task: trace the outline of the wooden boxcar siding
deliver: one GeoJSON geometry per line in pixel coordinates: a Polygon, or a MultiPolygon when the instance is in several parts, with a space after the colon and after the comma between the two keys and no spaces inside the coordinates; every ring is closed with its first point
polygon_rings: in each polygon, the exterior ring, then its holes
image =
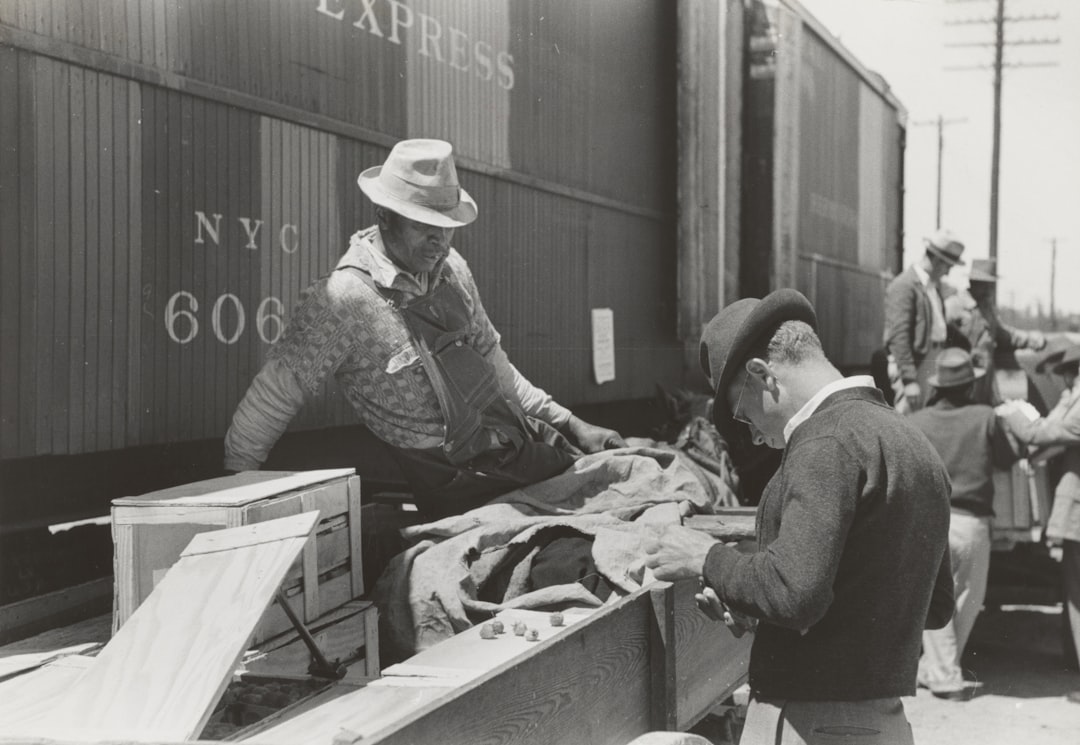
{"type": "Polygon", "coordinates": [[[868,84],[817,35],[805,29],[801,70],[799,250],[801,254],[817,254],[875,270],[891,268],[899,240],[898,223],[902,196],[898,165],[902,146],[898,111],[868,84]]]}
{"type": "Polygon", "coordinates": [[[652,210],[674,210],[674,70],[675,4],[648,0],[592,0],[574,3],[557,0],[401,0],[399,15],[412,17],[412,27],[398,29],[395,44],[391,2],[375,0],[368,16],[364,0],[105,0],[89,3],[80,0],[9,0],[0,7],[0,24],[112,55],[148,67],[366,128],[376,139],[435,136],[454,142],[459,154],[483,163],[652,210]],[[490,58],[490,79],[480,57],[490,58]]]}
{"type": "MultiPolygon", "coordinates": [[[[373,219],[355,184],[356,172],[385,158],[386,149],[160,87],[134,82],[1,45],[4,99],[19,105],[5,108],[2,133],[4,208],[0,213],[3,301],[0,452],[3,457],[89,452],[130,446],[222,437],[233,410],[265,356],[266,349],[308,282],[332,268],[352,231],[373,219]]],[[[522,371],[564,401],[613,400],[650,395],[655,380],[678,380],[681,356],[674,335],[674,269],[669,223],[478,173],[462,170],[463,182],[481,203],[481,217],[455,240],[476,271],[489,311],[504,335],[507,348],[522,371]],[[592,306],[616,309],[617,380],[600,389],[591,383],[588,311],[592,306]]],[[[332,386],[297,419],[298,428],[352,422],[352,413],[332,386]]]]}

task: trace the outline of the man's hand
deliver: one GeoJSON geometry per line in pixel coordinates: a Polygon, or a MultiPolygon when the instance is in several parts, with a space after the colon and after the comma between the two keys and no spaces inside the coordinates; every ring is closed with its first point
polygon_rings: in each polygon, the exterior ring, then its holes
{"type": "Polygon", "coordinates": [[[737,639],[748,631],[753,631],[757,625],[757,620],[751,617],[732,610],[721,601],[713,588],[705,586],[700,593],[695,594],[695,600],[700,610],[713,620],[722,621],[737,639]]]}
{"type": "Polygon", "coordinates": [[[714,539],[702,532],[677,525],[668,525],[655,535],[645,540],[643,546],[646,553],[645,563],[657,579],[674,581],[681,579],[696,578],[702,576],[705,560],[709,551],[716,543],[714,539]]]}
{"type": "Polygon", "coordinates": [[[1042,350],[1047,345],[1047,340],[1043,333],[1037,330],[1029,332],[1029,348],[1035,351],[1042,350]]]}
{"type": "Polygon", "coordinates": [[[593,453],[608,449],[627,447],[626,443],[619,433],[614,430],[600,427],[590,424],[572,414],[565,428],[565,433],[584,453],[593,453]]]}

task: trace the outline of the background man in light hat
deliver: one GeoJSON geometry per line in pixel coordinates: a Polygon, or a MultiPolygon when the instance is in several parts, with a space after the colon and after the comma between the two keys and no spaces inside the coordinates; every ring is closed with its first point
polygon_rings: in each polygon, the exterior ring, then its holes
{"type": "Polygon", "coordinates": [[[1046,344],[1046,337],[1037,330],[1023,331],[1004,324],[998,318],[996,306],[996,286],[995,261],[988,259],[972,259],[967,292],[958,291],[948,295],[944,302],[947,322],[955,334],[954,339],[970,351],[974,365],[986,371],[986,375],[977,382],[973,394],[976,401],[992,405],[1000,404],[1002,399],[996,383],[995,370],[995,354],[999,352],[1013,352],[1018,349],[1042,350],[1046,344]]]}
{"type": "Polygon", "coordinates": [[[952,587],[948,561],[948,477],[940,459],[924,436],[886,404],[869,376],[844,378],[827,359],[815,331],[816,316],[810,303],[797,291],[783,288],[761,299],[742,299],[724,308],[706,325],[701,342],[701,364],[715,387],[714,423],[730,439],[738,421],[749,427],[755,441],[785,451],[780,468],[766,488],[758,508],[756,553],[745,554],[683,526],[669,526],[645,545],[646,563],[659,579],[703,578],[703,589],[697,601],[715,618],[727,611],[759,619],[750,661],[751,700],[741,743],[808,743],[858,730],[864,743],[912,743],[900,696],[914,695],[922,629],[942,626],[952,613],[952,587]]]}
{"type": "Polygon", "coordinates": [[[890,359],[890,377],[895,393],[894,405],[902,413],[909,413],[923,406],[926,393],[926,380],[933,368],[934,358],[946,346],[947,324],[939,283],[952,267],[963,264],[961,257],[965,246],[952,231],[942,229],[924,239],[925,253],[919,260],[891,281],[886,291],[884,344],[890,359]]]}
{"type": "Polygon", "coordinates": [[[974,392],[987,371],[973,366],[972,356],[963,349],[952,347],[943,351],[936,361],[936,373],[927,380],[933,391],[927,406],[910,416],[910,422],[926,435],[943,460],[952,484],[949,525],[949,545],[955,600],[954,618],[941,629],[928,630],[923,633],[923,653],[919,663],[919,683],[929,688],[937,698],[966,702],[974,689],[965,686],[960,663],[965,646],[985,598],[991,551],[994,492],[993,470],[1010,467],[1017,457],[1009,441],[1005,426],[990,405],[975,401],[974,392]]]}
{"type": "Polygon", "coordinates": [[[308,396],[316,394],[328,376],[334,376],[359,419],[396,454],[425,519],[460,513],[513,489],[563,472],[580,454],[625,445],[619,434],[584,422],[524,378],[501,349],[499,336],[484,310],[477,287],[465,260],[450,246],[454,230],[477,219],[477,206],[458,181],[450,143],[437,140],[406,140],[395,145],[383,165],[364,170],[357,180],[362,191],[374,203],[377,224],[355,233],[333,272],[312,284],[236,411],[225,439],[225,469],[235,471],[257,469],[308,396]]]}

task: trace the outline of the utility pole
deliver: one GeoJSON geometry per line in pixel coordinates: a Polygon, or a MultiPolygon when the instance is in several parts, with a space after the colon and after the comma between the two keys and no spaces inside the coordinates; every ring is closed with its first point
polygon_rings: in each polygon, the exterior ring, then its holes
{"type": "Polygon", "coordinates": [[[949,124],[967,122],[967,118],[945,119],[940,113],[936,119],[912,122],[912,126],[937,125],[937,169],[936,192],[936,228],[941,228],[942,222],[942,195],[943,173],[944,127],[949,124]]]}
{"type": "Polygon", "coordinates": [[[1059,238],[1055,236],[1045,239],[1051,245],[1050,282],[1050,316],[1051,330],[1057,331],[1056,303],[1056,266],[1057,246],[1059,238]]]}
{"type": "MultiPolygon", "coordinates": [[[[1005,63],[1004,56],[1004,46],[1026,46],[1060,44],[1060,38],[1050,39],[1025,39],[1005,41],[1005,23],[1058,20],[1059,14],[1047,14],[1011,17],[1006,15],[1006,0],[993,0],[997,8],[993,19],[981,18],[947,21],[946,25],[994,24],[995,33],[993,42],[970,42],[952,43],[945,45],[951,47],[994,47],[993,76],[993,133],[991,169],[989,244],[989,258],[996,261],[998,256],[999,188],[1001,141],[1002,75],[1003,68],[1036,67],[1056,66],[1056,63],[1005,63]]],[[[988,69],[985,65],[970,66],[950,66],[945,69],[954,70],[988,69]]],[[[949,3],[973,2],[973,0],[945,0],[949,3]]]]}

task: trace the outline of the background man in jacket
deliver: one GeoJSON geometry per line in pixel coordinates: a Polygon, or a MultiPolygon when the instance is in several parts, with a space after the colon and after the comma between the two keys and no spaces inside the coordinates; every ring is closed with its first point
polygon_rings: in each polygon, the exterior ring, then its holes
{"type": "Polygon", "coordinates": [[[936,360],[936,373],[927,380],[933,391],[926,406],[910,416],[910,422],[926,435],[944,462],[952,484],[950,501],[949,546],[955,598],[955,612],[952,620],[941,629],[928,630],[923,633],[923,652],[919,665],[919,683],[929,688],[936,697],[959,701],[970,699],[960,665],[963,651],[985,598],[991,551],[994,490],[993,471],[1011,466],[1016,459],[1004,425],[990,406],[973,400],[975,388],[987,373],[973,366],[971,354],[959,348],[947,348],[936,360]]]}
{"type": "Polygon", "coordinates": [[[926,393],[926,379],[933,370],[934,359],[946,343],[947,324],[939,283],[952,267],[963,264],[960,257],[965,245],[949,230],[939,230],[924,240],[925,252],[922,258],[892,280],[886,291],[884,344],[890,359],[890,378],[895,393],[894,404],[901,414],[916,410],[923,405],[926,393]]]}
{"type": "Polygon", "coordinates": [[[707,325],[702,337],[701,362],[715,387],[713,421],[728,440],[739,422],[748,425],[755,442],[785,451],[780,469],[768,484],[758,508],[757,553],[745,554],[686,527],[670,525],[645,545],[647,565],[659,579],[702,578],[703,588],[698,601],[714,618],[728,613],[732,625],[743,615],[759,619],[750,662],[751,701],[741,743],[769,743],[807,743],[860,728],[869,743],[912,743],[900,696],[914,695],[922,629],[943,626],[951,615],[953,602],[947,543],[949,482],[943,464],[925,437],[886,404],[869,376],[844,378],[826,358],[817,335],[815,311],[801,293],[784,288],[761,299],[742,299],[726,307],[707,325]]]}
{"type": "Polygon", "coordinates": [[[971,352],[973,365],[986,371],[986,375],[977,381],[973,395],[977,402],[993,405],[1001,404],[1002,399],[996,383],[995,354],[999,352],[1013,352],[1018,349],[1042,350],[1046,345],[1046,339],[1040,331],[1023,331],[1002,323],[998,317],[996,306],[996,285],[998,278],[994,272],[995,262],[989,259],[972,259],[968,290],[951,293],[944,300],[946,318],[955,341],[971,352]]]}
{"type": "MultiPolygon", "coordinates": [[[[1018,439],[1033,449],[1031,457],[1038,458],[1041,451],[1059,447],[1063,448],[1063,473],[1055,489],[1053,503],[1046,530],[1047,539],[1062,546],[1062,573],[1066,607],[1075,648],[1080,650],[1080,385],[1078,375],[1080,367],[1080,345],[1075,344],[1066,350],[1052,372],[1063,377],[1066,387],[1058,403],[1047,416],[1032,421],[1018,408],[1005,405],[1002,410],[1005,420],[1018,439]]],[[[1068,693],[1068,700],[1080,704],[1080,690],[1068,693]]]]}

